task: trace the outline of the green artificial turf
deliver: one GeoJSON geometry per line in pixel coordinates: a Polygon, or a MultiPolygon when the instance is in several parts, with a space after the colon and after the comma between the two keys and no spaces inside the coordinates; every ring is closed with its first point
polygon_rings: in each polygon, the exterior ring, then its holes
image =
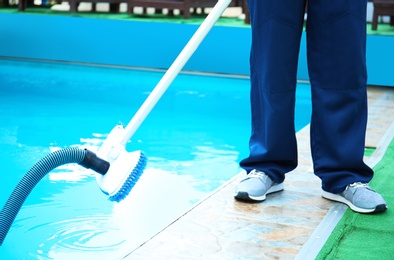
{"type": "Polygon", "coordinates": [[[389,206],[393,207],[394,201],[394,139],[390,144],[382,160],[374,167],[375,175],[370,185],[382,195],[388,204],[388,210],[383,213],[371,214],[363,214],[355,213],[349,209],[347,210],[342,218],[319,253],[317,259],[376,259],[394,259],[394,210],[389,206]]]}

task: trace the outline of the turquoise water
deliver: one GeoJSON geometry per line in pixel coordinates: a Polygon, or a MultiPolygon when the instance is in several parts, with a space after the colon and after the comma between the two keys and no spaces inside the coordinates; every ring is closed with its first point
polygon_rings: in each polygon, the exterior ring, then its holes
{"type": "MultiPolygon", "coordinates": [[[[180,74],[126,146],[129,151],[142,150],[147,154],[149,161],[143,176],[127,198],[120,203],[110,202],[97,186],[94,173],[77,165],[66,165],[51,172],[38,184],[26,200],[0,250],[0,259],[114,259],[122,257],[162,229],[199,201],[239,172],[238,162],[248,154],[248,141],[250,130],[249,99],[249,80],[244,78],[186,74],[180,74]]],[[[127,124],[162,76],[162,72],[35,62],[0,60],[0,154],[3,177],[0,192],[0,205],[3,205],[17,183],[34,164],[49,153],[58,149],[69,147],[87,148],[96,151],[112,128],[119,122],[127,124]]],[[[308,123],[310,118],[309,85],[299,83],[297,97],[296,128],[300,129],[308,123]]]]}

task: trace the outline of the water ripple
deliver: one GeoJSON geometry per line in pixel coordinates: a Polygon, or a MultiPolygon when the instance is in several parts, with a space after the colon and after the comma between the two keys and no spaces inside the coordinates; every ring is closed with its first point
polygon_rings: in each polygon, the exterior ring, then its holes
{"type": "Polygon", "coordinates": [[[71,256],[74,257],[86,255],[90,257],[94,256],[94,253],[102,257],[104,252],[108,254],[112,253],[118,250],[125,241],[125,236],[121,234],[121,230],[115,227],[108,216],[103,215],[99,216],[93,216],[77,218],[45,224],[47,226],[54,230],[54,233],[49,236],[47,240],[40,244],[37,250],[38,257],[48,257],[55,259],[64,259],[71,256]]]}

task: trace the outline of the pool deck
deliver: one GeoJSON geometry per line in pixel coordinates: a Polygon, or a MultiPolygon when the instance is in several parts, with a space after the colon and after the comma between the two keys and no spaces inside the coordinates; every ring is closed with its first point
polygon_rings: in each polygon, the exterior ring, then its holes
{"type": "MultiPolygon", "coordinates": [[[[240,173],[195,206],[163,230],[139,247],[132,250],[124,259],[298,259],[314,259],[328,236],[347,207],[343,205],[323,199],[320,194],[320,180],[313,174],[311,156],[309,146],[309,125],[297,133],[299,156],[299,167],[286,175],[285,188],[283,192],[270,195],[268,199],[261,203],[245,203],[234,200],[233,193],[236,185],[245,173],[240,173]]],[[[394,134],[394,88],[370,87],[368,91],[369,103],[369,118],[366,142],[366,147],[377,148],[371,156],[364,159],[372,168],[381,158],[394,134]]]]}

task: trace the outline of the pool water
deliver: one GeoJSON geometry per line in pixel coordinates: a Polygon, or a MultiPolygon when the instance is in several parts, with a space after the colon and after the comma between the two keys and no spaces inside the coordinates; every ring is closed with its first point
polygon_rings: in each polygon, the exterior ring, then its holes
{"type": "MultiPolygon", "coordinates": [[[[143,150],[149,158],[146,170],[128,197],[120,203],[110,202],[99,189],[93,172],[72,164],[60,167],[48,174],[33,190],[23,205],[0,249],[0,259],[119,259],[161,230],[240,171],[238,162],[248,154],[248,140],[250,132],[249,80],[241,77],[181,74],[176,79],[134,135],[127,146],[128,151],[143,150]]],[[[0,155],[3,175],[0,192],[0,206],[4,204],[13,189],[26,172],[38,161],[52,151],[68,147],[81,147],[96,151],[112,128],[121,121],[126,125],[164,74],[160,71],[134,70],[128,69],[0,59],[0,155]]],[[[310,118],[310,92],[308,84],[299,84],[297,92],[296,128],[300,129],[308,123],[310,118]]]]}

